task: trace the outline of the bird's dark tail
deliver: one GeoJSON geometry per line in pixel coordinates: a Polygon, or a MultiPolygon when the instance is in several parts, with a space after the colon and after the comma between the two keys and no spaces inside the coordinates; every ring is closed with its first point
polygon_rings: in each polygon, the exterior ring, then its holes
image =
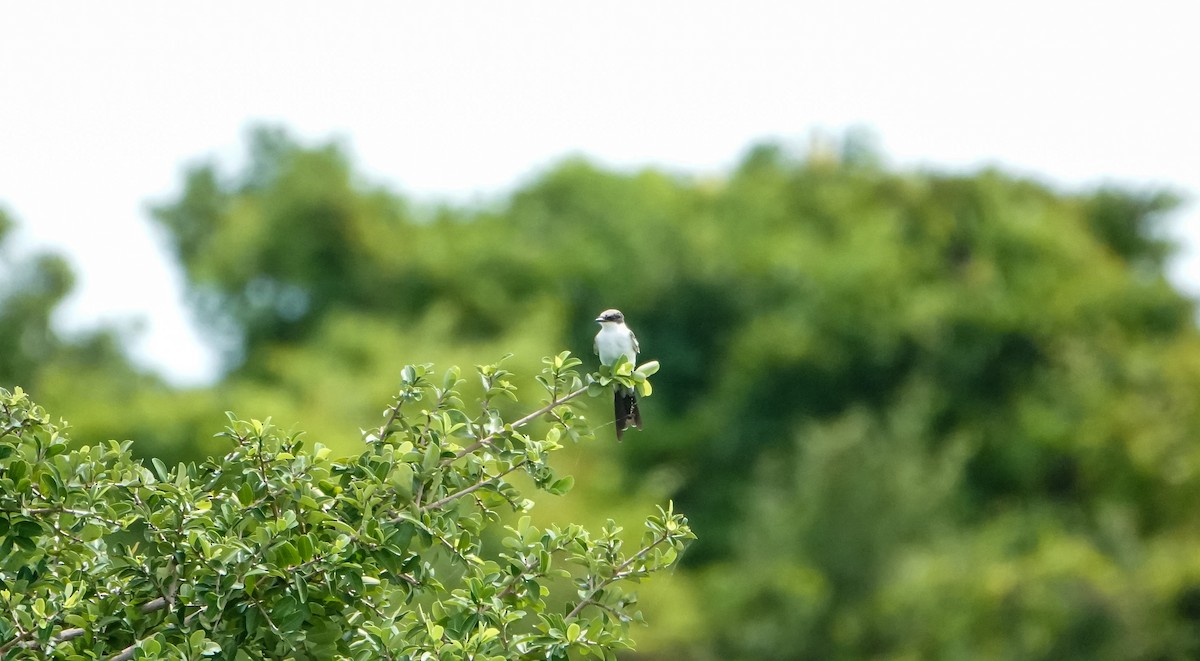
{"type": "Polygon", "coordinates": [[[636,429],[641,430],[643,425],[637,400],[636,392],[632,389],[617,387],[614,391],[614,403],[615,425],[617,440],[621,442],[624,430],[632,424],[636,429]]]}

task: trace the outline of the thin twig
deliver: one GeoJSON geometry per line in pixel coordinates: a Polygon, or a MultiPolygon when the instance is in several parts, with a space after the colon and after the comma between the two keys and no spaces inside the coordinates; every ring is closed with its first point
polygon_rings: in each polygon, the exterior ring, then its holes
{"type": "Polygon", "coordinates": [[[612,576],[604,580],[598,585],[565,616],[567,620],[574,618],[588,605],[594,603],[593,599],[599,592],[613,583],[631,576],[634,572],[622,573],[634,563],[645,556],[653,549],[668,539],[668,535],[665,531],[661,536],[652,543],[639,551],[616,568],[612,576]]]}
{"type": "Polygon", "coordinates": [[[525,465],[528,461],[523,459],[507,469],[496,475],[487,478],[470,486],[448,495],[434,502],[421,506],[421,511],[425,512],[430,510],[439,508],[449,502],[461,497],[469,494],[503,477],[521,467],[525,465]]]}
{"type": "MultiPolygon", "coordinates": [[[[53,646],[83,636],[87,631],[83,628],[69,628],[61,631],[50,639],[49,645],[53,646]]],[[[169,604],[167,599],[162,596],[138,606],[139,612],[146,614],[167,608],[169,604]]],[[[24,632],[0,646],[0,656],[5,653],[14,646],[23,644],[33,637],[33,632],[24,632]]],[[[131,650],[127,649],[114,658],[114,660],[121,658],[128,659],[132,656],[120,657],[131,650]]]]}
{"type": "MultiPolygon", "coordinates": [[[[558,399],[552,400],[549,404],[527,415],[511,424],[512,429],[521,427],[558,406],[587,392],[588,387],[584,386],[558,399]]],[[[497,437],[498,433],[492,433],[479,440],[455,454],[453,458],[443,460],[443,465],[451,463],[491,443],[497,437]]]]}
{"type": "Polygon", "coordinates": [[[385,439],[391,426],[400,416],[401,412],[402,400],[398,400],[394,405],[389,408],[390,412],[388,417],[379,429],[377,433],[377,440],[381,442],[385,439]]]}
{"type": "MultiPolygon", "coordinates": [[[[117,654],[109,658],[108,661],[127,661],[133,657],[137,648],[140,643],[145,641],[157,634],[157,631],[141,641],[138,641],[130,645],[117,654]]],[[[189,615],[184,620],[184,627],[189,626],[200,613],[204,611],[204,607],[201,607],[200,609],[189,615]]],[[[176,625],[169,625],[169,629],[176,625]]]]}
{"type": "Polygon", "coordinates": [[[132,658],[140,641],[132,644],[113,657],[110,657],[109,661],[127,661],[132,658]]]}

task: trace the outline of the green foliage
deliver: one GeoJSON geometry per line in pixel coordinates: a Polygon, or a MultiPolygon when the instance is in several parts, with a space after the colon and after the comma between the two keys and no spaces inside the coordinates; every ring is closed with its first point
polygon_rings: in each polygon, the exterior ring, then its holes
{"type": "MultiPolygon", "coordinates": [[[[5,277],[0,289],[0,345],[9,348],[0,353],[0,382],[27,382],[35,375],[37,366],[62,350],[65,344],[50,329],[50,317],[55,308],[73,288],[74,277],[63,257],[51,254],[41,254],[19,263],[1,264],[5,277]]],[[[0,244],[4,239],[4,232],[0,230],[0,244]]]]}
{"type": "Polygon", "coordinates": [[[147,417],[127,415],[147,400],[157,400],[152,407],[161,417],[166,411],[161,405],[163,397],[169,397],[161,380],[133,366],[124,352],[122,333],[113,328],[100,328],[64,337],[52,328],[55,311],[73,287],[74,278],[64,258],[53,254],[42,254],[10,265],[11,276],[0,284],[0,385],[22,384],[32,391],[46,394],[45,401],[57,405],[65,403],[72,412],[80,412],[94,436],[108,438],[125,434],[132,424],[148,422],[147,417]]]}
{"type": "Polygon", "coordinates": [[[356,457],[334,459],[331,449],[263,421],[230,418],[223,436],[234,446],[223,458],[169,467],[156,457],[148,467],[130,456],[131,441],[70,449],[63,429],[20,390],[0,392],[0,602],[0,658],[357,658],[615,658],[615,651],[632,647],[627,625],[641,618],[627,585],[673,565],[691,534],[685,519],[668,508],[648,518],[638,546],[626,551],[621,528],[611,521],[595,534],[578,525],[534,527],[526,515],[513,526],[503,526],[503,511],[525,512],[533,506],[509,476],[523,472],[538,489],[559,495],[571,490],[573,479],[558,475],[547,460],[566,442],[588,437],[590,430],[571,402],[588,390],[575,369],[580,361],[566,352],[549,359],[538,379],[548,396],[540,408],[517,420],[505,421],[493,402],[517,397],[511,373],[495,364],[478,367],[485,389],[479,401],[464,405],[456,367],[437,379],[428,365],[410,365],[401,371],[401,386],[379,427],[363,433],[367,448],[356,457]],[[521,429],[542,416],[551,423],[536,436],[521,429]]]}
{"type": "MultiPolygon", "coordinates": [[[[1188,658],[1199,650],[1200,446],[1200,347],[1192,303],[1166,283],[1162,266],[1172,250],[1160,227],[1176,200],[1169,193],[1108,188],[1070,194],[995,170],[954,174],[889,169],[860,135],[837,147],[799,155],[779,144],[757,145],[726,175],[697,178],[651,170],[614,172],[574,158],[539,173],[511,194],[476,207],[423,207],[366,181],[337,144],[303,146],[279,130],[254,133],[249,167],[238,173],[201,163],[186,174],[182,194],[155,206],[155,217],[179,257],[198,316],[228,341],[230,372],[211,390],[167,393],[118,369],[88,371],[54,353],[25,362],[41,402],[71,415],[77,442],[129,437],[169,462],[212,454],[213,412],[233,408],[266,411],[349,453],[342,430],[357,424],[394,388],[394,356],[420,356],[442,364],[482,362],[509,351],[512,372],[533,373],[546,345],[589,351],[596,311],[617,305],[636,329],[646,356],[664,365],[643,408],[647,425],[632,444],[565,444],[557,460],[579,478],[567,500],[544,496],[573,486],[566,476],[542,476],[536,512],[601,529],[610,511],[633,512],[673,497],[701,533],[673,580],[645,586],[642,606],[657,624],[643,634],[639,655],[656,658],[1188,658]]],[[[499,369],[461,386],[464,399],[488,400],[501,421],[524,415],[505,392],[526,382],[499,369]]],[[[608,378],[636,387],[655,367],[600,369],[590,387],[599,394],[608,378]]],[[[14,324],[35,326],[39,315],[13,314],[14,324]]],[[[481,498],[505,496],[480,486],[481,498]]]]}

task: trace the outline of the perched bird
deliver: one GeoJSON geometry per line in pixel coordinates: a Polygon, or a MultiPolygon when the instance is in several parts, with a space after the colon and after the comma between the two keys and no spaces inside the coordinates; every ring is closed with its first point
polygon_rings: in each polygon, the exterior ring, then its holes
{"type": "MultiPolygon", "coordinates": [[[[613,366],[621,356],[625,356],[629,362],[635,364],[639,346],[635,335],[625,324],[624,316],[619,310],[609,309],[601,313],[596,320],[602,327],[595,337],[594,350],[603,365],[613,366]]],[[[633,389],[614,383],[614,404],[616,439],[621,442],[624,430],[631,424],[639,430],[643,429],[636,393],[633,389]]]]}

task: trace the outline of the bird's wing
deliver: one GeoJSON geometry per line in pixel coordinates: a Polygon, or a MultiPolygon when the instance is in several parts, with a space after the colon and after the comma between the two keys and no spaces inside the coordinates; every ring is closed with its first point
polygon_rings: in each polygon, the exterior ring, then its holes
{"type": "Polygon", "coordinates": [[[635,334],[630,330],[629,332],[633,347],[635,353],[640,353],[640,348],[635,334]]]}

